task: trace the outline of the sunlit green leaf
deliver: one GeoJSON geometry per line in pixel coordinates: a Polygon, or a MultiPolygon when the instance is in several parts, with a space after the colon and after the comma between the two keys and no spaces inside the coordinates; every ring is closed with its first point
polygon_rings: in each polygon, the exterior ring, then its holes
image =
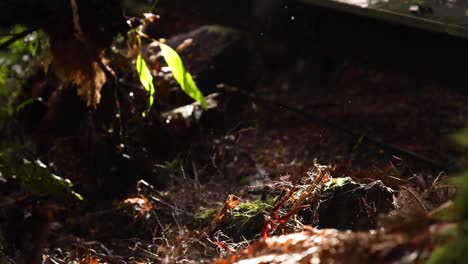
{"type": "Polygon", "coordinates": [[[80,194],[74,191],[71,191],[71,194],[76,197],[76,199],[80,200],[81,201],[85,200],[84,199],[80,194]]]}
{"type": "Polygon", "coordinates": [[[16,111],[18,112],[25,108],[27,106],[36,101],[40,101],[42,99],[38,98],[30,98],[28,99],[27,99],[22,102],[17,106],[16,107],[16,111]]]}
{"type": "Polygon", "coordinates": [[[0,156],[0,172],[6,179],[16,179],[19,183],[22,190],[33,195],[39,195],[48,194],[53,199],[57,201],[62,201],[83,200],[83,197],[79,194],[72,190],[73,184],[69,179],[63,178],[56,175],[49,170],[48,166],[39,160],[31,161],[24,159],[19,163],[9,154],[2,153],[0,156]]]}
{"type": "Polygon", "coordinates": [[[468,146],[468,127],[465,127],[465,128],[459,131],[454,134],[451,135],[452,140],[456,141],[458,143],[464,146],[468,146]]]}
{"type": "MultiPolygon", "coordinates": [[[[0,86],[3,86],[5,83],[7,78],[8,72],[8,67],[6,65],[2,65],[1,67],[0,65],[0,86]]],[[[6,95],[7,93],[6,89],[2,88],[0,88],[0,95],[6,95]]]]}
{"type": "Polygon", "coordinates": [[[178,82],[184,92],[191,97],[200,104],[203,108],[207,109],[207,104],[205,99],[203,95],[198,88],[193,79],[191,75],[185,68],[183,64],[182,60],[175,50],[166,44],[160,43],[161,52],[166,62],[171,69],[173,74],[174,79],[178,82]]]}
{"type": "Polygon", "coordinates": [[[157,5],[159,1],[160,0],[155,0],[152,5],[149,11],[149,13],[153,13],[153,12],[157,5]]]}
{"type": "Polygon", "coordinates": [[[154,101],[154,95],[155,89],[153,81],[153,77],[150,70],[147,65],[142,56],[139,52],[136,62],[136,67],[139,77],[140,81],[149,94],[149,102],[148,109],[150,109],[154,101]]]}
{"type": "Polygon", "coordinates": [[[0,37],[0,45],[2,45],[8,41],[11,37],[10,35],[6,35],[8,36],[4,36],[0,37]]]}
{"type": "Polygon", "coordinates": [[[30,52],[33,57],[36,57],[37,52],[39,45],[39,37],[37,33],[38,32],[33,32],[30,37],[28,43],[29,43],[28,47],[30,52]]]}

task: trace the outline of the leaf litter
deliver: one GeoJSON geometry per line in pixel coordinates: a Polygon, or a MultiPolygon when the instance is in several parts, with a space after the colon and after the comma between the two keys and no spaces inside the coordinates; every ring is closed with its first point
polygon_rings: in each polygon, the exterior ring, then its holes
{"type": "MultiPolygon", "coordinates": [[[[423,181],[420,174],[413,174],[408,178],[405,164],[398,160],[386,166],[354,169],[346,162],[337,162],[332,166],[321,165],[315,160],[311,169],[307,169],[307,162],[294,158],[296,149],[286,147],[293,141],[288,135],[279,139],[268,133],[257,143],[255,136],[259,128],[237,130],[224,136],[213,137],[214,144],[209,146],[213,152],[212,157],[188,156],[181,160],[179,168],[168,163],[159,167],[158,172],[168,179],[169,187],[159,192],[147,184],[138,184],[137,194],[121,203],[116,203],[112,211],[91,213],[80,219],[70,219],[72,228],[79,229],[97,222],[116,223],[114,227],[99,228],[85,235],[87,240],[72,236],[67,238],[69,248],[63,248],[59,251],[49,248],[43,256],[51,263],[59,261],[79,261],[75,256],[88,255],[99,263],[113,263],[119,260],[147,263],[181,263],[188,262],[211,263],[213,259],[221,257],[215,263],[411,263],[425,260],[443,236],[448,240],[454,227],[450,220],[440,221],[439,215],[447,215],[451,207],[444,202],[453,199],[455,192],[454,186],[439,181],[435,174],[432,182],[423,181]],[[194,165],[207,162],[213,165],[210,171],[194,165]],[[292,174],[279,174],[288,167],[292,174]],[[208,174],[220,174],[223,178],[212,177],[208,174]],[[123,231],[120,239],[115,230],[123,231]],[[255,143],[266,147],[256,149],[255,143]],[[232,184],[241,181],[244,185],[232,184]],[[184,169],[191,167],[191,172],[184,169]]],[[[208,147],[203,145],[194,145],[194,151],[200,151],[208,147]]]]}

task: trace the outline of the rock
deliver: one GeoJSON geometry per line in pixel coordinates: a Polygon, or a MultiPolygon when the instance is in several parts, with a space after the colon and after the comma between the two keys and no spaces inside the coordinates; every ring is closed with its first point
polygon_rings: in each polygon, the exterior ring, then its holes
{"type": "Polygon", "coordinates": [[[239,87],[246,88],[252,87],[255,82],[255,76],[254,57],[242,40],[242,36],[240,32],[231,28],[214,25],[207,25],[185,34],[181,34],[173,37],[167,40],[166,44],[177,50],[181,56],[185,65],[189,72],[193,75],[197,85],[204,95],[214,92],[217,84],[224,83],[239,87]]]}
{"type": "Polygon", "coordinates": [[[353,181],[349,177],[333,179],[325,184],[324,192],[321,199],[322,201],[319,208],[319,213],[318,228],[329,228],[359,230],[368,230],[376,227],[377,223],[377,218],[379,214],[385,214],[394,208],[393,201],[393,190],[385,186],[381,181],[377,181],[367,184],[360,184],[353,181]]]}

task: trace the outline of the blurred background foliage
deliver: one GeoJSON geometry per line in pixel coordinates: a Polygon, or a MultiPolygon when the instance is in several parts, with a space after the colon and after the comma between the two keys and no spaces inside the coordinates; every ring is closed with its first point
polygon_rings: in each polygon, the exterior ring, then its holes
{"type": "MultiPolygon", "coordinates": [[[[435,249],[427,263],[430,264],[443,264],[447,263],[451,264],[464,263],[468,260],[468,171],[464,171],[459,175],[448,180],[457,185],[457,195],[455,200],[456,216],[456,225],[455,232],[449,232],[446,239],[444,239],[445,245],[435,249]]],[[[452,136],[453,140],[464,147],[468,147],[468,126],[461,131],[452,136]]]]}
{"type": "Polygon", "coordinates": [[[0,30],[0,46],[6,45],[4,49],[0,49],[0,119],[4,122],[5,117],[13,114],[14,110],[12,105],[12,101],[26,77],[36,69],[37,65],[40,64],[48,45],[48,41],[43,32],[39,30],[35,31],[31,31],[22,25],[17,25],[7,30],[0,30]],[[12,39],[18,38],[12,43],[7,45],[12,39]],[[24,35],[24,37],[18,37],[24,35]]]}

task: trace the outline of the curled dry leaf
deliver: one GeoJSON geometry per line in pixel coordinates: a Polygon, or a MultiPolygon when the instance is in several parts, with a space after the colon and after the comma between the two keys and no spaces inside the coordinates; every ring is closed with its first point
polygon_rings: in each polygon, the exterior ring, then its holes
{"type": "Polygon", "coordinates": [[[137,216],[146,216],[153,208],[153,206],[145,196],[141,195],[138,197],[125,199],[127,200],[123,201],[127,204],[132,204],[137,216]]]}

